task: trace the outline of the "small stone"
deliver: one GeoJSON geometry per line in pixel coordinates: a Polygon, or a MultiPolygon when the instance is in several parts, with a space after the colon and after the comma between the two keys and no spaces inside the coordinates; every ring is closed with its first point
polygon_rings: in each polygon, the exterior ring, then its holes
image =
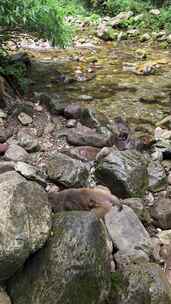
{"type": "Polygon", "coordinates": [[[158,9],[151,9],[150,12],[150,14],[157,16],[161,15],[160,14],[160,10],[158,9]]]}
{"type": "Polygon", "coordinates": [[[146,59],[147,57],[147,55],[146,50],[142,49],[137,49],[135,52],[135,54],[136,58],[141,59],[146,59]]]}
{"type": "Polygon", "coordinates": [[[71,119],[67,121],[66,127],[71,128],[75,127],[77,122],[75,119],[71,119]]]}
{"type": "Polygon", "coordinates": [[[52,184],[48,184],[45,190],[50,193],[59,192],[60,188],[56,185],[52,184]]]}
{"type": "Polygon", "coordinates": [[[41,105],[37,104],[35,104],[34,109],[38,112],[42,112],[43,111],[43,107],[41,105]]]}
{"type": "Polygon", "coordinates": [[[33,120],[32,117],[27,114],[23,112],[21,112],[18,116],[18,118],[22,125],[27,125],[31,124],[33,120]]]}
{"type": "Polygon", "coordinates": [[[144,33],[146,34],[141,35],[140,40],[142,42],[149,41],[151,37],[148,33],[144,33]]]}

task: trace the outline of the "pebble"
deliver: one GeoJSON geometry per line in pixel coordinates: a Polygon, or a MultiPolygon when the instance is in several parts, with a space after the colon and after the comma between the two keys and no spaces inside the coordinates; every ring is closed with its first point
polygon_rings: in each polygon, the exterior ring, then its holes
{"type": "Polygon", "coordinates": [[[71,128],[75,127],[77,122],[75,119],[71,119],[67,121],[66,127],[71,128]]]}
{"type": "Polygon", "coordinates": [[[18,116],[18,120],[20,121],[22,125],[27,125],[31,124],[33,120],[32,117],[27,114],[23,112],[21,112],[18,116]]]}

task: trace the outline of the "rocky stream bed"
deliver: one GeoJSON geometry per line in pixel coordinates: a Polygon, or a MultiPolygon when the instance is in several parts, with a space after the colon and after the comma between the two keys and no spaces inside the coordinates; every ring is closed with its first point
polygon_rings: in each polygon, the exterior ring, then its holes
{"type": "Polygon", "coordinates": [[[80,24],[81,31],[74,41],[73,46],[65,49],[52,48],[45,42],[36,42],[22,34],[20,40],[19,59],[30,63],[28,73],[30,84],[27,94],[23,97],[15,95],[8,83],[5,83],[0,102],[0,275],[0,304],[115,304],[171,304],[171,140],[171,118],[170,114],[171,94],[171,57],[169,48],[164,50],[149,41],[132,40],[102,41],[88,26],[80,24]],[[91,188],[95,189],[98,184],[109,188],[112,194],[118,197],[123,207],[121,211],[115,206],[106,214],[104,219],[98,219],[89,206],[85,208],[76,201],[74,208],[67,200],[67,209],[57,213],[52,209],[50,197],[65,189],[80,188],[91,188]]]}

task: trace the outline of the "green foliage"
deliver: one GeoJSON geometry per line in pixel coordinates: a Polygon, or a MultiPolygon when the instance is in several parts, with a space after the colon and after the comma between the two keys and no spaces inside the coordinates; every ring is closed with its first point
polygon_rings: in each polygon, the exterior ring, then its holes
{"type": "Polygon", "coordinates": [[[59,44],[64,45],[69,38],[69,30],[67,26],[64,21],[64,13],[62,7],[58,6],[56,0],[1,0],[0,5],[0,26],[5,26],[10,29],[14,29],[20,27],[24,30],[28,31],[32,31],[36,32],[42,37],[50,39],[54,44],[61,43],[59,44]]]}

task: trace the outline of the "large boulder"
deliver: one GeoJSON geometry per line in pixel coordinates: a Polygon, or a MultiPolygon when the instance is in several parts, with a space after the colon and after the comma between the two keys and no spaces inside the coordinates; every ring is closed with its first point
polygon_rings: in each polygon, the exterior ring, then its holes
{"type": "Polygon", "coordinates": [[[143,260],[148,261],[149,257],[152,253],[152,246],[149,234],[141,223],[137,216],[132,209],[125,205],[124,204],[122,211],[118,211],[117,207],[113,207],[111,211],[105,216],[105,223],[110,236],[113,242],[118,250],[117,254],[114,256],[117,262],[117,266],[121,269],[125,268],[129,264],[133,262],[136,263],[143,260]]]}
{"type": "Polygon", "coordinates": [[[147,161],[140,152],[134,150],[118,151],[110,148],[109,154],[101,158],[97,161],[95,173],[97,179],[101,183],[110,188],[111,192],[119,197],[123,198],[132,197],[142,196],[143,195],[148,184],[147,169],[147,161]]]}
{"type": "Polygon", "coordinates": [[[103,301],[108,295],[110,288],[110,275],[109,258],[108,254],[104,228],[100,221],[98,221],[94,214],[90,212],[64,212],[55,214],[53,226],[52,235],[44,247],[29,260],[27,262],[24,268],[15,275],[9,283],[8,290],[14,304],[21,304],[25,303],[30,304],[36,303],[37,304],[87,304],[104,303],[103,301]]]}
{"type": "Polygon", "coordinates": [[[86,186],[89,175],[89,171],[87,166],[79,160],[73,159],[67,155],[64,154],[59,152],[56,152],[49,154],[47,166],[47,173],[49,177],[49,179],[55,182],[57,182],[65,186],[66,187],[77,187],[86,186]]]}
{"type": "Polygon", "coordinates": [[[0,175],[0,219],[1,217],[0,226],[0,281],[4,281],[14,274],[17,269],[21,267],[30,254],[42,247],[47,240],[51,226],[51,211],[48,202],[47,195],[40,186],[33,182],[29,182],[14,171],[10,171],[0,175]]]}
{"type": "Polygon", "coordinates": [[[124,271],[123,276],[122,282],[123,286],[120,289],[120,299],[113,303],[122,304],[147,304],[145,303],[152,304],[171,304],[171,290],[170,285],[167,280],[164,273],[161,269],[160,266],[152,263],[142,263],[139,265],[131,265],[124,271]]]}

